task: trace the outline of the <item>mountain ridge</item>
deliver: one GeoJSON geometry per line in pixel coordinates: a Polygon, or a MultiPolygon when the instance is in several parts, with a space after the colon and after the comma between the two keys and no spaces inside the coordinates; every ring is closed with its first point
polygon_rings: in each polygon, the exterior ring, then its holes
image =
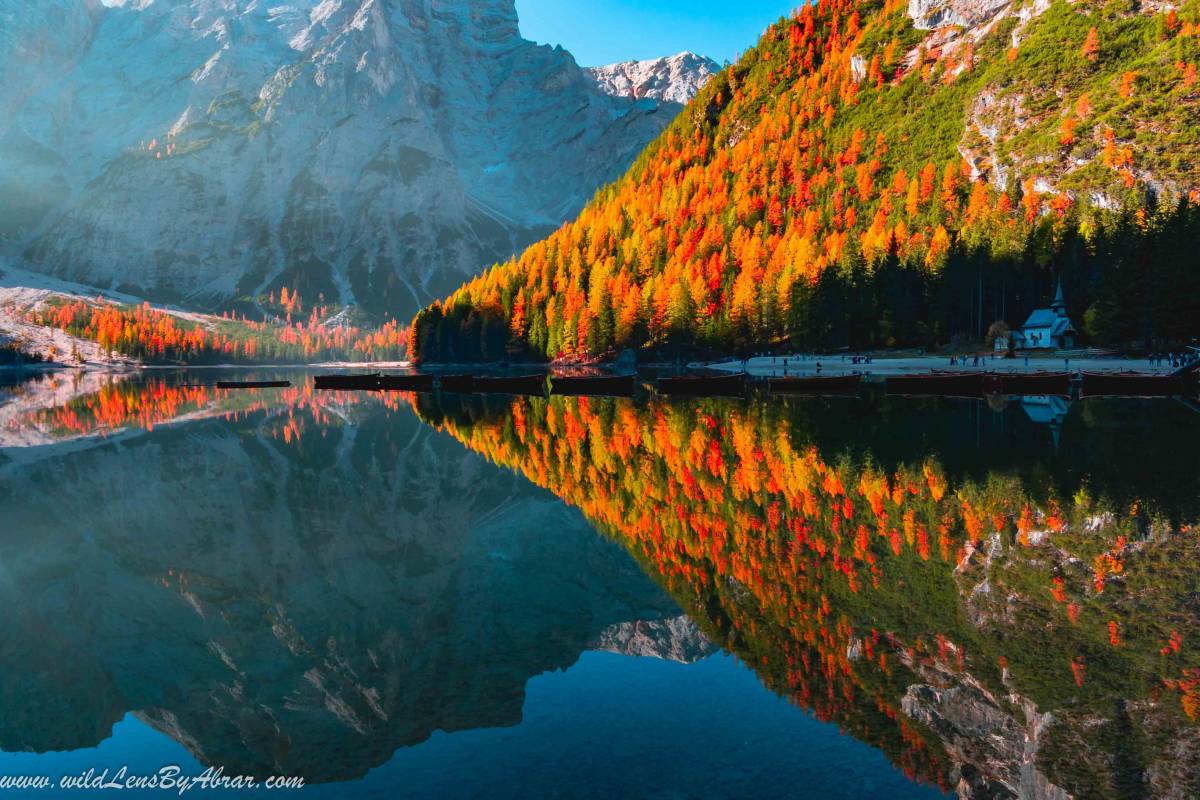
{"type": "Polygon", "coordinates": [[[256,304],[258,297],[285,286],[308,297],[364,304],[371,312],[405,315],[494,259],[518,251],[575,213],[599,185],[616,177],[679,110],[676,104],[647,100],[633,104],[598,91],[566,51],[521,39],[514,0],[440,2],[436,7],[393,0],[301,1],[271,8],[238,0],[161,0],[100,7],[90,0],[56,0],[48,6],[0,2],[8,38],[0,38],[0,68],[8,75],[22,52],[43,56],[0,93],[0,140],[7,155],[0,187],[0,246],[24,266],[79,282],[201,308],[256,304]]]}

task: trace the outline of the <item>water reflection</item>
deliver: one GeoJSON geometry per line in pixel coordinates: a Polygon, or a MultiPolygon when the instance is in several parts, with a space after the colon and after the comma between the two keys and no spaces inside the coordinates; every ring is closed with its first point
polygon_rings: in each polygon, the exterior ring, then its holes
{"type": "Polygon", "coordinates": [[[913,778],[970,796],[1087,797],[1194,794],[1200,786],[1200,680],[1195,569],[1200,559],[1195,523],[1200,516],[1199,434],[1189,409],[1174,404],[1091,401],[1050,427],[1018,406],[995,409],[974,401],[815,400],[780,403],[531,400],[446,402],[420,399],[421,417],[568,501],[628,550],[713,639],[754,667],[765,684],[881,749],[913,778]]]}
{"type": "Polygon", "coordinates": [[[199,386],[193,375],[116,382],[7,417],[1,474],[0,596],[8,612],[0,622],[0,749],[42,751],[93,746],[131,709],[203,760],[257,773],[291,772],[326,781],[352,779],[433,732],[515,724],[529,679],[595,648],[693,661],[719,646],[743,659],[767,687],[878,749],[913,780],[970,797],[1189,796],[1200,793],[1200,612],[1194,567],[1200,562],[1200,433],[1191,409],[1171,402],[1091,401],[1071,407],[887,398],[739,402],[318,394],[305,387],[239,394],[199,386]]]}
{"type": "Polygon", "coordinates": [[[49,413],[72,424],[49,427],[67,444],[5,450],[11,461],[0,484],[0,604],[0,750],[50,751],[95,746],[129,710],[185,745],[202,761],[253,774],[301,774],[313,781],[349,780],[386,761],[397,748],[425,740],[433,732],[510,725],[520,721],[525,684],[534,675],[571,665],[585,649],[640,650],[685,660],[703,656],[712,647],[615,544],[598,538],[577,512],[425,427],[409,412],[392,415],[380,400],[279,391],[250,396],[181,389],[153,380],[123,383],[49,413]],[[82,448],[79,432],[112,431],[122,413],[125,408],[141,435],[92,436],[82,448]],[[167,398],[178,398],[174,425],[155,415],[167,398]]]}

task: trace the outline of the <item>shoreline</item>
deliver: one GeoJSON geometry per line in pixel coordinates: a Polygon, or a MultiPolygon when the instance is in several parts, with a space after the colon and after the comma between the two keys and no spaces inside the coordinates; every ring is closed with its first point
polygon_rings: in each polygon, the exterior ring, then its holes
{"type": "Polygon", "coordinates": [[[0,375],[5,371],[16,373],[56,373],[60,372],[83,373],[130,374],[153,371],[208,370],[252,370],[256,369],[281,370],[354,369],[414,369],[410,362],[322,362],[303,364],[210,364],[199,365],[179,364],[153,364],[86,362],[82,364],[67,364],[59,362],[44,362],[36,364],[0,365],[0,375]]]}
{"type": "Polygon", "coordinates": [[[860,374],[867,378],[920,374],[933,372],[958,373],[986,372],[1006,374],[1063,373],[1091,372],[1110,374],[1133,372],[1148,375],[1172,375],[1178,367],[1152,365],[1148,359],[1109,357],[1030,357],[1027,365],[1024,358],[988,358],[983,364],[951,364],[948,357],[937,356],[889,357],[872,358],[871,362],[854,364],[851,358],[841,355],[812,355],[808,356],[768,356],[752,358],[746,361],[696,362],[687,365],[692,369],[706,369],[724,372],[743,372],[754,377],[837,376],[860,374]]]}
{"type": "MultiPolygon", "coordinates": [[[[1132,372],[1150,375],[1170,375],[1177,371],[1177,367],[1153,365],[1146,359],[1115,357],[1039,357],[1006,359],[990,358],[979,364],[950,364],[947,356],[873,357],[870,363],[853,363],[852,358],[836,353],[799,356],[761,356],[745,360],[695,361],[680,365],[664,362],[649,362],[636,365],[638,370],[662,370],[742,372],[754,377],[863,375],[868,378],[936,372],[951,373],[983,372],[1013,374],[1048,372],[1086,372],[1109,373],[1132,372]]],[[[548,373],[579,368],[545,363],[509,363],[502,367],[490,363],[435,364],[417,365],[407,361],[367,362],[330,361],[301,364],[140,364],[127,361],[107,362],[88,361],[81,364],[54,362],[0,365],[0,375],[89,374],[126,375],[154,372],[240,370],[312,371],[321,370],[386,370],[434,373],[459,372],[512,374],[531,371],[548,373]]],[[[615,362],[602,362],[585,367],[605,372],[615,366],[615,362]]]]}

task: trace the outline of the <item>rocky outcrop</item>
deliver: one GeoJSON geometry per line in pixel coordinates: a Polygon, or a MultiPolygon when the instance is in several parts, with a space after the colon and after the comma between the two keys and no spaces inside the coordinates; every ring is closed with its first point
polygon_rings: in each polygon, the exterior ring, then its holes
{"type": "Polygon", "coordinates": [[[1026,722],[1020,722],[983,689],[969,680],[942,685],[912,685],[902,699],[901,706],[907,715],[932,729],[958,766],[960,778],[956,791],[963,800],[987,800],[1005,798],[1024,800],[1069,800],[1070,795],[1050,782],[1036,765],[1040,734],[1051,721],[1050,715],[1040,715],[1032,704],[1026,701],[1023,708],[1026,722]]]}
{"type": "Polygon", "coordinates": [[[606,629],[589,645],[589,649],[631,656],[650,657],[683,663],[693,663],[717,652],[719,648],[686,615],[665,619],[639,620],[617,624],[606,629]]]}
{"type": "Polygon", "coordinates": [[[909,0],[908,13],[916,28],[926,30],[952,26],[972,28],[994,17],[998,12],[1012,4],[1013,0],[909,0]]]}
{"type": "Polygon", "coordinates": [[[637,100],[650,99],[680,104],[686,104],[721,67],[711,59],[688,52],[684,52],[670,57],[643,61],[630,61],[599,67],[588,68],[586,72],[602,92],[613,96],[637,100]]]}

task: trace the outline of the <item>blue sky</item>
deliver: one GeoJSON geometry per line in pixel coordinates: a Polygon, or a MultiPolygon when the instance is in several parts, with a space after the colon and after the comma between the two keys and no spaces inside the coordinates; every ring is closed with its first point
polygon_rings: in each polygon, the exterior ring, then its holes
{"type": "Polygon", "coordinates": [[[755,43],[768,24],[797,6],[801,0],[622,0],[516,0],[523,36],[536,42],[564,46],[582,66],[594,66],[632,59],[648,59],[689,50],[706,55],[720,62],[734,59],[735,54],[755,43]]]}

